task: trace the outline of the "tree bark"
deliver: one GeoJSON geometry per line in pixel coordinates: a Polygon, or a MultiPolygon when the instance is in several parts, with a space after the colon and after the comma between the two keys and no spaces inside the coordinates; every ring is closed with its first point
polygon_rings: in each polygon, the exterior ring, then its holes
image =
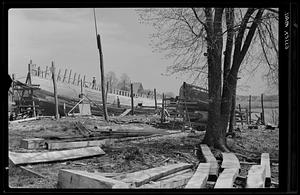
{"type": "MultiPolygon", "coordinates": [[[[232,101],[230,114],[229,127],[228,132],[231,132],[229,133],[233,132],[233,128],[235,120],[235,115],[236,99],[236,85],[234,90],[233,88],[233,90],[232,101]]],[[[237,85],[237,82],[236,83],[237,85]]]]}
{"type": "Polygon", "coordinates": [[[232,97],[236,92],[237,81],[237,77],[238,71],[243,60],[250,45],[252,40],[259,21],[263,13],[263,9],[259,9],[256,15],[255,20],[252,24],[248,32],[242,47],[242,43],[243,37],[246,30],[247,24],[252,14],[254,13],[255,9],[249,8],[246,13],[242,21],[242,23],[239,29],[237,38],[236,39],[232,65],[227,77],[224,81],[223,84],[222,102],[221,107],[221,125],[222,131],[225,135],[227,130],[232,104],[232,97]]]}
{"type": "Polygon", "coordinates": [[[221,68],[222,64],[222,54],[223,42],[221,34],[222,32],[222,17],[224,8],[216,8],[215,11],[214,21],[212,15],[212,8],[206,8],[205,10],[207,31],[207,48],[208,68],[209,76],[208,74],[209,100],[210,98],[208,114],[209,114],[208,120],[207,129],[203,142],[210,146],[223,150],[227,150],[224,142],[225,138],[222,131],[220,124],[220,118],[221,114],[220,110],[221,106],[221,86],[222,72],[221,68]]]}

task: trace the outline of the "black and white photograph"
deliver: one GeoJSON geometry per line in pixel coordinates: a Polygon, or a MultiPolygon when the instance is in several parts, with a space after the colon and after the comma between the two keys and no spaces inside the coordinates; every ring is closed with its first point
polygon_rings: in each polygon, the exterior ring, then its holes
{"type": "Polygon", "coordinates": [[[8,184],[11,189],[27,188],[40,189],[209,189],[249,189],[266,188],[271,190],[279,187],[279,131],[279,49],[279,26],[280,7],[175,7],[80,8],[10,8],[8,14],[8,117],[8,168],[8,184]]]}

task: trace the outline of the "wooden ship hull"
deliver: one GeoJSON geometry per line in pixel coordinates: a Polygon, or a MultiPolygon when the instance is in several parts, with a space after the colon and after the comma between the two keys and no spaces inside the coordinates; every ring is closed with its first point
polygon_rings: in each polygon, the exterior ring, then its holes
{"type": "MultiPolygon", "coordinates": [[[[100,87],[98,84],[93,86],[91,82],[86,82],[84,77],[82,86],[80,76],[76,77],[76,73],[73,75],[69,74],[68,79],[66,76],[66,70],[64,76],[58,75],[56,79],[59,109],[59,114],[62,116],[66,115],[81,99],[80,94],[83,93],[85,98],[84,103],[89,103],[91,106],[91,114],[101,116],[103,115],[102,106],[102,99],[100,87]]],[[[32,99],[37,107],[39,108],[40,115],[55,115],[54,96],[54,92],[53,81],[50,72],[47,67],[46,71],[40,71],[40,69],[31,64],[30,71],[30,83],[36,86],[39,86],[39,89],[33,91],[32,99]]],[[[131,101],[130,92],[116,89],[110,89],[107,94],[107,107],[109,116],[115,115],[117,116],[124,112],[126,109],[131,108],[131,101]],[[118,103],[118,98],[119,100],[119,106],[118,103]]],[[[155,110],[150,108],[154,108],[155,104],[154,97],[148,97],[138,94],[134,94],[134,105],[135,109],[133,113],[138,114],[155,113],[155,110]],[[144,105],[147,108],[143,108],[144,105]]],[[[26,84],[28,79],[20,80],[18,82],[26,84]]],[[[80,108],[76,107],[73,112],[78,113],[80,108]]],[[[161,104],[162,100],[157,98],[157,104],[161,104]]]]}
{"type": "Polygon", "coordinates": [[[208,91],[205,89],[194,85],[188,84],[184,82],[180,89],[179,94],[179,109],[182,114],[186,119],[199,124],[206,123],[208,118],[208,110],[209,102],[208,91]]]}

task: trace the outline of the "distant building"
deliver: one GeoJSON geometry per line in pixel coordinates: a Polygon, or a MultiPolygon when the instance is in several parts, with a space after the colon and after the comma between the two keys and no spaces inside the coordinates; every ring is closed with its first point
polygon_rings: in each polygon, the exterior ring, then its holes
{"type": "Polygon", "coordinates": [[[144,89],[143,88],[142,83],[138,82],[134,82],[136,83],[133,83],[133,93],[134,95],[141,94],[142,94],[144,89]]]}

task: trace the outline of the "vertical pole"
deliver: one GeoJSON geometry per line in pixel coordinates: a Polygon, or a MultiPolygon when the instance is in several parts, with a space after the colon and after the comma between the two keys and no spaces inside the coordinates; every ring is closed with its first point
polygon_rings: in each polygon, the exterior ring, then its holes
{"type": "Polygon", "coordinates": [[[45,77],[46,78],[47,78],[48,72],[48,66],[46,66],[45,77]]]}
{"type": "Polygon", "coordinates": [[[105,92],[105,89],[104,84],[105,86],[104,79],[104,71],[103,56],[101,42],[100,34],[98,34],[97,29],[97,25],[96,18],[95,9],[93,9],[94,13],[95,28],[96,32],[97,45],[99,53],[100,62],[101,80],[101,92],[102,96],[103,110],[104,117],[106,121],[108,121],[108,117],[106,104],[106,100],[104,92],[105,92]]]}
{"type": "Polygon", "coordinates": [[[41,73],[40,67],[39,65],[38,70],[38,77],[40,77],[40,71],[41,73]]]}
{"type": "Polygon", "coordinates": [[[264,115],[265,117],[264,112],[263,97],[263,94],[261,94],[261,103],[262,111],[261,120],[263,125],[265,125],[265,118],[264,115]]]}
{"type": "Polygon", "coordinates": [[[249,95],[249,122],[251,125],[252,120],[251,122],[251,95],[249,95]]]}
{"type": "Polygon", "coordinates": [[[109,83],[107,82],[106,90],[106,94],[105,95],[107,101],[108,91],[109,87],[109,83]]]}
{"type": "Polygon", "coordinates": [[[28,65],[28,71],[26,81],[25,83],[27,84],[31,84],[31,76],[32,68],[31,70],[32,66],[31,68],[32,62],[32,60],[30,60],[30,63],[28,65]]]}
{"type": "Polygon", "coordinates": [[[69,73],[68,83],[70,83],[71,78],[72,68],[69,73]]]}
{"type": "Polygon", "coordinates": [[[66,117],[66,104],[64,102],[63,107],[64,114],[66,117]]]}
{"type": "Polygon", "coordinates": [[[77,83],[76,85],[78,86],[80,82],[80,74],[78,74],[77,83]]]}
{"type": "Polygon", "coordinates": [[[74,73],[74,76],[72,84],[74,85],[75,83],[77,73],[74,73]]]}
{"type": "Polygon", "coordinates": [[[85,79],[86,77],[85,74],[82,82],[82,86],[85,87],[85,79]]]}
{"type": "Polygon", "coordinates": [[[58,105],[57,89],[55,75],[55,68],[53,60],[52,63],[52,77],[54,89],[54,93],[55,107],[55,118],[57,119],[59,118],[58,105]]]}
{"type": "Polygon", "coordinates": [[[133,93],[133,86],[132,82],[130,86],[131,90],[131,114],[134,115],[134,106],[133,93]]]}
{"type": "Polygon", "coordinates": [[[67,69],[65,69],[65,72],[63,77],[63,81],[61,82],[65,82],[67,74],[67,69]]]}
{"type": "Polygon", "coordinates": [[[14,100],[14,85],[15,87],[14,82],[15,78],[15,74],[12,74],[12,82],[13,80],[12,85],[12,100],[14,100]]]}
{"type": "Polygon", "coordinates": [[[81,94],[83,94],[83,82],[81,78],[81,94]]]}
{"type": "Polygon", "coordinates": [[[33,116],[36,117],[36,113],[35,104],[34,100],[32,101],[33,107],[33,116]]]}
{"type": "Polygon", "coordinates": [[[103,56],[101,44],[101,39],[99,34],[97,34],[97,44],[99,52],[100,64],[101,80],[101,92],[102,96],[103,110],[104,117],[107,122],[108,120],[106,103],[105,92],[105,86],[104,88],[105,83],[103,82],[105,82],[104,75],[104,71],[103,56]]]}
{"type": "Polygon", "coordinates": [[[249,125],[249,115],[248,110],[249,109],[245,108],[246,120],[247,125],[249,125]]]}
{"type": "Polygon", "coordinates": [[[165,108],[165,97],[163,92],[162,99],[162,105],[161,118],[161,122],[164,122],[165,120],[164,112],[165,108]]]}
{"type": "Polygon", "coordinates": [[[61,71],[61,70],[60,68],[57,76],[57,81],[60,81],[61,79],[61,75],[60,77],[61,71]]]}
{"type": "Polygon", "coordinates": [[[243,120],[241,108],[241,107],[240,103],[239,106],[240,118],[242,126],[243,128],[243,120]]]}
{"type": "Polygon", "coordinates": [[[154,87],[154,97],[155,105],[155,109],[157,109],[157,102],[156,93],[156,89],[154,87]]]}

